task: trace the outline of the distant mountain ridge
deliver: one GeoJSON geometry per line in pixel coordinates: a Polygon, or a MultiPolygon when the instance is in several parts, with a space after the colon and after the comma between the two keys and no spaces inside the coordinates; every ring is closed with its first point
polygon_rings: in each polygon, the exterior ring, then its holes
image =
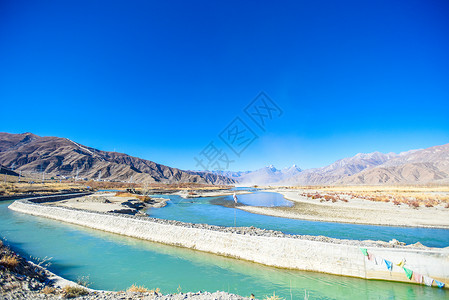
{"type": "Polygon", "coordinates": [[[250,185],[264,185],[275,184],[298,174],[302,171],[298,166],[294,165],[288,168],[280,169],[282,170],[277,169],[272,164],[263,168],[253,171],[234,172],[230,171],[213,171],[213,173],[223,175],[233,179],[237,182],[241,184],[250,185]]]}
{"type": "Polygon", "coordinates": [[[412,150],[398,154],[374,152],[370,153],[359,153],[352,157],[344,158],[324,167],[304,170],[295,165],[280,170],[272,165],[253,171],[187,171],[158,164],[154,162],[120,153],[103,151],[82,145],[66,138],[50,137],[41,137],[30,133],[18,134],[0,133],[0,165],[4,171],[46,172],[46,174],[93,179],[124,181],[145,182],[159,182],[163,183],[190,182],[214,184],[267,185],[324,185],[341,184],[345,185],[358,184],[424,184],[428,183],[449,184],[449,144],[431,147],[426,149],[412,150]]]}
{"type": "Polygon", "coordinates": [[[375,152],[371,153],[359,153],[352,157],[341,159],[327,166],[319,168],[309,169],[304,171],[297,175],[280,182],[282,184],[310,185],[331,184],[335,183],[342,179],[367,169],[373,168],[386,162],[397,155],[393,153],[384,154],[379,152],[375,152]]]}
{"type": "Polygon", "coordinates": [[[402,153],[380,165],[374,168],[367,169],[341,180],[336,183],[345,184],[380,184],[419,183],[440,183],[445,184],[449,183],[449,144],[436,146],[420,150],[415,150],[402,153]]]}
{"type": "Polygon", "coordinates": [[[341,184],[345,185],[356,184],[366,184],[370,185],[381,184],[413,184],[440,183],[445,184],[449,183],[449,144],[424,149],[412,150],[398,154],[394,153],[385,154],[380,152],[364,153],[359,153],[352,157],[343,158],[325,167],[302,170],[295,165],[290,168],[278,170],[272,165],[255,171],[236,172],[224,171],[218,173],[232,178],[242,185],[324,185],[341,184]]]}
{"type": "Polygon", "coordinates": [[[119,181],[127,181],[132,178],[133,182],[155,182],[166,183],[189,182],[211,184],[233,184],[234,180],[224,176],[210,173],[196,174],[163,165],[147,160],[127,155],[122,153],[103,151],[82,145],[66,138],[52,137],[42,137],[29,133],[18,134],[0,133],[0,165],[10,168],[14,165],[15,171],[42,172],[53,175],[59,175],[73,177],[119,181]]]}

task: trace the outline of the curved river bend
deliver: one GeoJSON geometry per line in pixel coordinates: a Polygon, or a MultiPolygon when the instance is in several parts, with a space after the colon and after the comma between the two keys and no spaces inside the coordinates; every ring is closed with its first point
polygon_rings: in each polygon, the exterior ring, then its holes
{"type": "MultiPolygon", "coordinates": [[[[241,210],[232,208],[233,204],[232,196],[203,198],[194,198],[184,199],[177,195],[155,196],[171,199],[164,208],[153,208],[148,211],[149,215],[156,218],[182,221],[192,223],[206,223],[211,225],[226,226],[230,227],[234,226],[234,213],[237,226],[254,226],[260,228],[281,231],[288,234],[309,235],[321,235],[341,239],[389,241],[393,239],[410,244],[418,242],[430,247],[449,247],[449,229],[402,227],[363,225],[327,222],[318,222],[275,217],[255,214],[241,210]],[[227,207],[222,205],[232,206],[227,207]]],[[[291,203],[280,194],[268,192],[256,192],[256,193],[238,196],[239,202],[250,205],[271,206],[287,205],[291,203]]]]}
{"type": "MultiPolygon", "coordinates": [[[[183,292],[192,291],[212,291],[221,290],[246,296],[254,293],[259,299],[273,293],[286,298],[303,299],[305,289],[313,299],[447,299],[449,292],[441,289],[409,284],[367,280],[328,275],[319,273],[283,270],[190,250],[148,242],[37,217],[26,215],[11,211],[6,207],[13,201],[2,201],[0,205],[0,233],[14,249],[26,257],[33,256],[41,259],[46,256],[53,257],[49,269],[62,276],[75,281],[80,276],[89,276],[93,289],[122,290],[134,283],[151,288],[159,287],[165,293],[176,293],[179,287],[183,292]]],[[[173,201],[167,207],[175,205],[173,201]]]]}

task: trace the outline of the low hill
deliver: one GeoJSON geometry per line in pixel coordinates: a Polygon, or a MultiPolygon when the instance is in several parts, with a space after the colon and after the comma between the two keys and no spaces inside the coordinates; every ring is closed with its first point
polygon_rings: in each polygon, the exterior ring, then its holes
{"type": "Polygon", "coordinates": [[[62,176],[119,181],[147,182],[152,183],[156,182],[165,183],[190,182],[209,184],[233,184],[234,180],[213,173],[194,174],[175,168],[170,167],[122,153],[103,151],[79,144],[66,138],[52,137],[42,137],[29,133],[18,134],[0,133],[0,164],[9,167],[14,166],[15,171],[36,172],[42,172],[55,176],[62,176]]]}

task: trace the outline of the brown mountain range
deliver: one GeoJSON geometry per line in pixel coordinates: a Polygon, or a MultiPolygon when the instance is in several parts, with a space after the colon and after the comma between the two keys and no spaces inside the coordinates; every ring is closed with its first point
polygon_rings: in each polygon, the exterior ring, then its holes
{"type": "Polygon", "coordinates": [[[421,184],[430,183],[449,184],[449,144],[436,146],[425,149],[413,151],[398,155],[394,157],[382,164],[374,167],[365,169],[362,171],[342,179],[336,182],[342,184],[421,184]]]}
{"type": "Polygon", "coordinates": [[[327,166],[319,168],[305,170],[294,176],[286,179],[278,183],[284,185],[357,185],[365,184],[367,185],[390,184],[449,184],[449,144],[446,144],[425,149],[416,150],[412,150],[398,154],[392,153],[384,154],[379,152],[367,153],[360,153],[352,157],[341,159],[327,166]]]}
{"type": "Polygon", "coordinates": [[[66,138],[52,137],[42,137],[29,133],[18,134],[0,133],[0,164],[17,171],[30,172],[42,172],[54,176],[59,175],[73,177],[119,181],[129,181],[132,177],[132,182],[167,183],[189,182],[209,184],[233,184],[235,181],[224,176],[208,173],[196,174],[163,165],[147,160],[121,153],[104,151],[99,150],[79,144],[66,138]]]}

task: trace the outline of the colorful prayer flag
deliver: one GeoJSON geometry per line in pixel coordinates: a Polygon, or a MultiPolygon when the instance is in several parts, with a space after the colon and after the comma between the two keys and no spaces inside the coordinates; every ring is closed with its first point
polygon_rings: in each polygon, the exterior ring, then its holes
{"type": "Polygon", "coordinates": [[[410,278],[411,280],[412,274],[413,276],[413,271],[407,268],[403,267],[403,269],[405,273],[409,280],[410,278]]]}
{"type": "Polygon", "coordinates": [[[405,264],[405,259],[402,259],[401,262],[400,262],[397,264],[396,265],[400,267],[403,267],[405,264]]]}
{"type": "Polygon", "coordinates": [[[434,280],[431,278],[427,276],[423,276],[424,284],[428,286],[432,286],[432,284],[434,280]]]}
{"type": "Polygon", "coordinates": [[[422,283],[423,281],[423,275],[419,274],[415,272],[413,274],[414,280],[418,283],[422,283]]]}
{"type": "Polygon", "coordinates": [[[435,282],[439,288],[443,288],[445,285],[445,283],[435,280],[435,282]]]}
{"type": "Polygon", "coordinates": [[[366,248],[360,248],[360,249],[365,256],[368,256],[368,253],[366,248]]]}
{"type": "Polygon", "coordinates": [[[388,269],[388,270],[392,271],[392,267],[393,263],[389,261],[384,259],[384,261],[388,269]]]}

